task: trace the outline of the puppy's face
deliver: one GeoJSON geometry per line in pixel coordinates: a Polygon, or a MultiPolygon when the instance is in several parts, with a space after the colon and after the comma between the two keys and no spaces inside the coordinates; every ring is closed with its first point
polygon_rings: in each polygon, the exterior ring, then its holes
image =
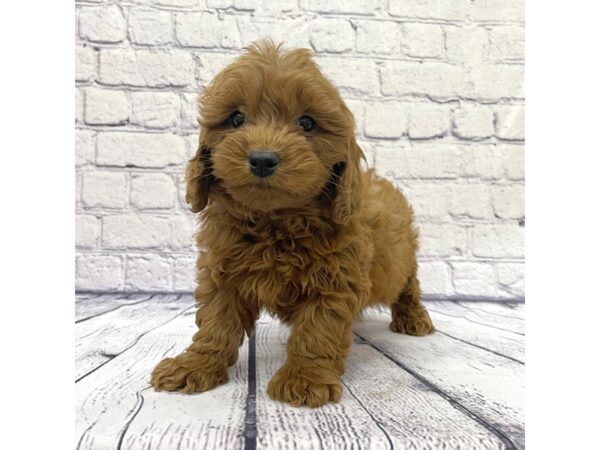
{"type": "Polygon", "coordinates": [[[354,140],[354,121],[352,115],[333,86],[320,72],[307,50],[296,50],[283,54],[269,43],[252,47],[232,64],[219,73],[200,98],[202,130],[199,153],[191,164],[204,164],[199,182],[205,181],[204,177],[221,184],[234,200],[254,210],[267,211],[276,209],[298,207],[319,196],[332,184],[339,190],[343,174],[349,163],[357,164],[361,153],[354,140]]]}

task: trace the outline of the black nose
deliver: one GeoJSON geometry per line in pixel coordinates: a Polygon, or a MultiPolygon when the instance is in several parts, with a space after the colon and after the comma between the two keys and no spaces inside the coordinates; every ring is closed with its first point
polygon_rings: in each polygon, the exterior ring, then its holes
{"type": "Polygon", "coordinates": [[[249,157],[250,170],[255,175],[261,178],[267,177],[273,174],[279,162],[277,154],[271,151],[257,150],[250,152],[249,157]]]}

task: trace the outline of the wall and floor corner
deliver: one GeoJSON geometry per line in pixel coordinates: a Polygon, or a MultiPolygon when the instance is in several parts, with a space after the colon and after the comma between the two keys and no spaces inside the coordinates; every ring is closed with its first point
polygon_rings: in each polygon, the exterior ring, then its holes
{"type": "Polygon", "coordinates": [[[198,133],[195,98],[204,85],[247,44],[266,35],[291,47],[313,48],[325,73],[336,83],[357,119],[357,136],[371,166],[402,189],[413,204],[421,233],[420,274],[425,295],[447,298],[482,297],[492,299],[515,299],[524,297],[524,29],[523,2],[516,0],[461,0],[454,2],[403,0],[286,0],[278,2],[237,0],[149,0],[138,2],[76,1],[76,289],[87,291],[161,291],[190,292],[193,288],[195,252],[192,241],[196,221],[184,201],[182,177],[186,160],[195,152],[198,133]]]}

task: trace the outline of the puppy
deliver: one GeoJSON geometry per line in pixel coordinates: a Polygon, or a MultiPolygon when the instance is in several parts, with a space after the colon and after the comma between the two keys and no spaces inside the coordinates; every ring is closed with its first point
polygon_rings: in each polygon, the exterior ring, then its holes
{"type": "Polygon", "coordinates": [[[339,400],[343,394],[340,380],[352,340],[352,324],[365,307],[380,304],[391,306],[391,331],[421,336],[433,332],[433,325],[421,299],[416,260],[417,232],[413,226],[413,211],[403,196],[392,184],[359,166],[364,156],[354,137],[355,120],[335,87],[322,75],[307,49],[283,52],[270,41],[262,41],[248,48],[235,62],[221,71],[199,97],[201,134],[197,154],[188,162],[186,199],[194,212],[201,212],[202,226],[196,240],[201,252],[197,262],[197,332],[185,353],[161,361],[152,373],[151,382],[155,389],[189,393],[208,390],[228,381],[227,368],[236,362],[244,334],[251,335],[259,312],[264,309],[292,327],[287,346],[287,360],[268,383],[270,398],[292,404],[314,407],[339,400]]]}

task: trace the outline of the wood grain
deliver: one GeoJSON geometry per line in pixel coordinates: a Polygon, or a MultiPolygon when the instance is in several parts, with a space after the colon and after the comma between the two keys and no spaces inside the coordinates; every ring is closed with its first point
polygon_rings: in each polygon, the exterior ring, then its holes
{"type": "Polygon", "coordinates": [[[292,407],[269,399],[265,391],[269,380],[285,359],[285,344],[290,330],[267,315],[261,316],[256,329],[255,345],[241,347],[239,361],[229,370],[230,382],[209,392],[192,395],[154,392],[149,385],[150,371],[164,356],[177,354],[187,346],[195,329],[192,296],[143,295],[124,297],[112,294],[79,299],[76,303],[80,320],[77,324],[78,374],[85,374],[76,385],[78,449],[131,449],[160,450],[183,449],[359,449],[453,449],[524,448],[523,401],[523,307],[472,303],[427,302],[439,331],[431,336],[418,338],[392,333],[388,328],[390,312],[369,311],[355,327],[356,339],[352,347],[343,379],[344,394],[341,402],[314,409],[292,407]]]}
{"type": "Polygon", "coordinates": [[[103,294],[105,295],[85,296],[77,296],[75,304],[75,319],[77,323],[87,320],[96,316],[110,312],[114,310],[133,303],[144,302],[157,297],[150,294],[103,294]]]}
{"type": "Polygon", "coordinates": [[[508,447],[522,448],[524,444],[524,413],[523,409],[524,389],[524,368],[522,364],[437,333],[427,337],[415,337],[391,333],[388,328],[389,318],[381,313],[371,312],[369,316],[355,326],[356,334],[363,338],[375,348],[403,367],[462,407],[496,432],[499,437],[505,440],[508,447]]]}
{"type": "Polygon", "coordinates": [[[259,323],[256,330],[256,373],[257,403],[256,407],[257,425],[257,448],[266,449],[290,449],[294,450],[317,449],[358,448],[358,442],[365,448],[390,448],[388,439],[385,434],[352,396],[345,395],[339,405],[329,404],[315,409],[305,408],[296,408],[270,399],[266,393],[268,381],[285,360],[285,345],[289,333],[288,329],[277,322],[263,318],[259,323]]]}
{"type": "Polygon", "coordinates": [[[162,326],[142,336],[136,344],[113,359],[110,363],[81,380],[76,386],[76,396],[78,405],[76,431],[79,438],[77,449],[145,449],[242,448],[242,439],[246,377],[245,356],[246,348],[242,348],[240,362],[230,370],[230,382],[209,392],[193,395],[185,395],[177,393],[156,393],[149,386],[150,371],[163,357],[179,353],[189,344],[190,338],[195,329],[193,306],[178,314],[162,326]]]}
{"type": "Polygon", "coordinates": [[[190,296],[172,295],[157,295],[146,301],[141,301],[120,305],[76,324],[75,329],[76,341],[75,346],[76,380],[80,379],[99,367],[129,347],[144,333],[166,322],[186,308],[194,305],[193,301],[190,296]]]}
{"type": "Polygon", "coordinates": [[[373,348],[360,342],[353,344],[344,377],[344,395],[340,403],[312,410],[308,408],[295,408],[270,400],[265,392],[268,381],[285,359],[285,344],[289,331],[276,322],[259,323],[257,331],[257,358],[258,436],[259,448],[393,448],[420,449],[445,448],[503,448],[503,443],[497,436],[424,385],[407,372],[399,368],[373,348]]]}
{"type": "Polygon", "coordinates": [[[475,323],[462,317],[455,318],[438,312],[435,310],[429,310],[430,314],[437,331],[449,337],[480,348],[523,364],[525,359],[525,350],[522,336],[517,334],[475,323]]]}
{"type": "Polygon", "coordinates": [[[427,303],[427,309],[454,319],[461,318],[482,325],[499,330],[511,332],[520,336],[524,336],[525,330],[524,319],[515,317],[505,317],[479,309],[478,310],[474,303],[467,304],[455,302],[444,302],[435,301],[427,303]]]}

